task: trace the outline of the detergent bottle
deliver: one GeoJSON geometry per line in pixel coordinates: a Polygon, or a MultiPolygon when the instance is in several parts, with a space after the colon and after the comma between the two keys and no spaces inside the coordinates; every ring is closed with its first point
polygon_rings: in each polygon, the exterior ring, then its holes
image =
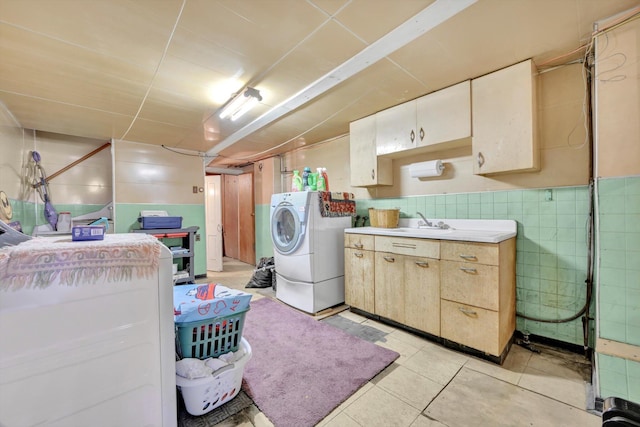
{"type": "Polygon", "coordinates": [[[310,189],[309,180],[309,176],[312,170],[308,167],[304,167],[302,177],[303,190],[305,191],[309,191],[310,189]]]}
{"type": "Polygon", "coordinates": [[[322,168],[317,168],[317,181],[316,185],[318,191],[326,191],[326,186],[324,177],[322,173],[322,168]]]}
{"type": "Polygon", "coordinates": [[[324,181],[325,190],[328,191],[330,191],[329,186],[329,182],[328,178],[327,169],[323,167],[322,170],[322,174],[324,181]]]}
{"type": "Polygon", "coordinates": [[[317,173],[309,173],[308,180],[308,184],[310,192],[311,191],[316,191],[317,189],[317,173]]]}
{"type": "Polygon", "coordinates": [[[293,171],[292,184],[292,189],[291,187],[292,192],[302,191],[303,187],[302,177],[300,176],[299,171],[300,170],[295,170],[293,171]]]}

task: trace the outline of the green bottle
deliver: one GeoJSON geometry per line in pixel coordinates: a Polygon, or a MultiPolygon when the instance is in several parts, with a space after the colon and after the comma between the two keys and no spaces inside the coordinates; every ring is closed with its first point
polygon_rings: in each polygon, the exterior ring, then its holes
{"type": "Polygon", "coordinates": [[[303,187],[302,178],[299,173],[299,170],[294,170],[293,173],[292,182],[292,186],[291,190],[294,192],[301,191],[303,187]]]}

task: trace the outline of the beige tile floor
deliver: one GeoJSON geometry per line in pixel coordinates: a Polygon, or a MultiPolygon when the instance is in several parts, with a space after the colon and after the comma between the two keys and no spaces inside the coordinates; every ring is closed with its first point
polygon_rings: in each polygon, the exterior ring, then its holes
{"type": "MultiPolygon", "coordinates": [[[[388,334],[376,344],[395,350],[401,355],[395,362],[359,390],[317,425],[324,427],[391,426],[407,427],[530,426],[561,426],[592,427],[601,426],[600,416],[585,409],[589,403],[590,363],[580,355],[541,345],[535,345],[542,353],[535,353],[514,344],[502,366],[455,351],[407,332],[345,310],[337,315],[378,329],[388,334]]],[[[213,281],[235,288],[251,292],[255,299],[276,296],[272,289],[244,289],[255,267],[225,258],[224,273],[209,272],[208,277],[199,281],[213,281]]],[[[253,405],[217,426],[246,426],[267,427],[273,424],[253,405]]]]}

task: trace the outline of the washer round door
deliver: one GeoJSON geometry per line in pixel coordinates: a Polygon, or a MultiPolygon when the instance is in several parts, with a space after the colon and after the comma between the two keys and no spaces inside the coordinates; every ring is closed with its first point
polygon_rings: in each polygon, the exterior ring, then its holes
{"type": "Polygon", "coordinates": [[[292,205],[287,203],[282,203],[275,208],[271,220],[271,232],[272,240],[277,251],[282,254],[288,254],[296,250],[302,242],[304,237],[304,225],[300,220],[299,216],[292,205]]]}

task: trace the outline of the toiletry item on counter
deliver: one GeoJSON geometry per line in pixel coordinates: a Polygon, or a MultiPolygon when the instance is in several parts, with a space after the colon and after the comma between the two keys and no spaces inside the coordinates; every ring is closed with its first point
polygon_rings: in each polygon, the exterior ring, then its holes
{"type": "Polygon", "coordinates": [[[302,176],[303,190],[305,191],[309,191],[310,189],[309,180],[309,176],[311,172],[311,171],[310,167],[304,167],[302,176]]]}
{"type": "Polygon", "coordinates": [[[317,182],[316,186],[318,191],[326,191],[326,188],[325,179],[322,173],[323,172],[323,168],[317,168],[317,182]]]}
{"type": "Polygon", "coordinates": [[[316,173],[309,173],[308,179],[308,183],[309,191],[316,191],[317,189],[317,182],[318,174],[316,173]]]}
{"type": "Polygon", "coordinates": [[[324,181],[325,190],[328,191],[330,191],[329,186],[329,182],[328,178],[327,169],[323,167],[322,170],[322,174],[324,181]]]}
{"type": "Polygon", "coordinates": [[[294,192],[301,191],[303,190],[303,183],[302,178],[299,173],[299,170],[294,170],[293,173],[292,182],[292,186],[291,190],[294,192]]]}

